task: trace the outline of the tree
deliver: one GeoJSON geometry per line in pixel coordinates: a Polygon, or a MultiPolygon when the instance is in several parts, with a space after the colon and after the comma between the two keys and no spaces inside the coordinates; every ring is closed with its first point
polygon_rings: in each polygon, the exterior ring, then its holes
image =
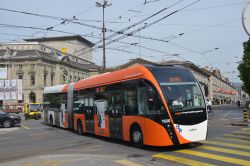
{"type": "Polygon", "coordinates": [[[249,40],[243,43],[243,46],[244,50],[243,55],[242,62],[239,64],[238,69],[240,73],[240,78],[243,82],[243,90],[249,94],[250,94],[250,38],[249,40]]]}

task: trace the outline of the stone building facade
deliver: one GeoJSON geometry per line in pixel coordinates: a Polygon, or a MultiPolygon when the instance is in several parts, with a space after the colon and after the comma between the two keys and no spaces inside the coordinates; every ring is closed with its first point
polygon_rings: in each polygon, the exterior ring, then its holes
{"type": "Polygon", "coordinates": [[[40,38],[24,39],[25,41],[30,42],[39,42],[40,45],[45,45],[48,47],[50,47],[58,51],[60,51],[64,53],[70,54],[90,62],[93,62],[92,47],[94,44],[84,38],[80,36],[61,36],[59,37],[54,37],[40,38]]]}
{"type": "MultiPolygon", "coordinates": [[[[28,100],[34,102],[42,102],[43,98],[43,91],[44,87],[49,86],[73,82],[98,74],[99,67],[95,65],[92,61],[92,52],[87,55],[79,56],[75,56],[66,52],[59,51],[59,48],[63,48],[66,46],[59,43],[64,42],[60,39],[57,44],[56,39],[52,41],[58,45],[58,48],[53,48],[49,40],[48,46],[45,42],[40,43],[39,41],[29,41],[22,43],[7,43],[1,44],[0,49],[0,68],[7,68],[7,80],[16,79],[22,79],[23,85],[23,100],[17,102],[22,103],[28,100]],[[83,59],[82,57],[87,58],[83,59]]],[[[73,43],[80,38],[78,37],[72,36],[73,43]]],[[[91,48],[90,42],[87,42],[86,45],[83,45],[83,49],[87,45],[91,48]]],[[[66,43],[67,43],[71,40],[68,36],[66,43]]],[[[79,43],[83,42],[86,39],[81,39],[79,43]]],[[[15,103],[16,101],[3,101],[6,102],[11,102],[15,103]]]]}
{"type": "Polygon", "coordinates": [[[237,100],[237,90],[231,84],[227,78],[223,78],[223,77],[218,69],[214,70],[215,69],[209,70],[205,69],[210,73],[209,82],[209,90],[211,93],[210,92],[209,97],[213,102],[214,104],[218,104],[231,103],[237,100]]]}

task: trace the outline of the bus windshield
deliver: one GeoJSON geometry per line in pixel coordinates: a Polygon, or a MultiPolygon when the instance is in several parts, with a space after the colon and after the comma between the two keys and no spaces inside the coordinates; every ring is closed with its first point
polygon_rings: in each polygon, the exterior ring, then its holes
{"type": "Polygon", "coordinates": [[[157,69],[153,71],[152,71],[157,79],[159,84],[166,99],[168,104],[168,106],[171,112],[189,110],[199,108],[204,108],[205,106],[203,95],[197,81],[191,73],[192,72],[182,69],[178,69],[180,70],[174,69],[167,70],[165,69],[157,69]]]}

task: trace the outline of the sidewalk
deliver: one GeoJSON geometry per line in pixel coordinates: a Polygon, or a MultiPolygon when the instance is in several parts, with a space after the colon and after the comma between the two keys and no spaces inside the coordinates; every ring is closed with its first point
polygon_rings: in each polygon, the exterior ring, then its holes
{"type": "MultiPolygon", "coordinates": [[[[247,117],[248,118],[247,121],[245,121],[243,120],[243,117],[242,117],[242,121],[239,121],[239,122],[233,122],[231,123],[233,126],[247,126],[250,127],[250,115],[248,114],[248,117],[247,117]]],[[[243,111],[243,109],[242,110],[243,111]]],[[[243,116],[243,115],[242,116],[243,116]]]]}
{"type": "MultiPolygon", "coordinates": [[[[243,119],[243,110],[245,107],[245,105],[241,104],[241,106],[239,107],[235,104],[223,104],[219,105],[214,105],[212,106],[214,110],[233,110],[237,111],[237,112],[242,114],[242,119],[237,121],[231,122],[231,125],[236,126],[250,126],[250,119],[248,119],[248,122],[244,122],[243,119]]],[[[248,118],[250,115],[250,111],[248,111],[248,118]]]]}

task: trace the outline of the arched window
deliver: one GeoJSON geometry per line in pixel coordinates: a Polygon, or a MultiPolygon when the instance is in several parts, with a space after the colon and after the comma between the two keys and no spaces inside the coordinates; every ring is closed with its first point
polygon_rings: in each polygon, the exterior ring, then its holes
{"type": "Polygon", "coordinates": [[[32,90],[29,96],[30,103],[31,102],[33,103],[36,102],[36,95],[32,90]]]}

